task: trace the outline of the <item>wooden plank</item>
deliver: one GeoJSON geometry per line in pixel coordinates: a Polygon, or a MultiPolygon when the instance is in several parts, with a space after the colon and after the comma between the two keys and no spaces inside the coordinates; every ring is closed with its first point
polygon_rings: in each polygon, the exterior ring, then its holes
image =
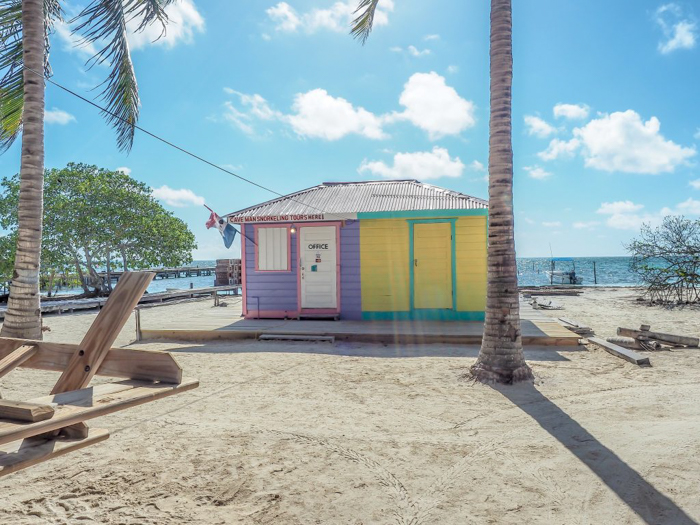
{"type": "Polygon", "coordinates": [[[643,337],[674,344],[678,344],[692,347],[696,347],[700,346],[700,338],[676,335],[650,331],[635,330],[626,328],[620,328],[617,329],[617,335],[636,338],[643,337]]]}
{"type": "Polygon", "coordinates": [[[13,369],[26,361],[34,355],[38,351],[35,345],[21,345],[6,356],[0,360],[0,378],[5,375],[13,369]]]}
{"type": "MultiPolygon", "coordinates": [[[[127,348],[111,348],[104,360],[97,371],[98,375],[121,378],[179,383],[182,378],[182,370],[170,353],[127,348]]],[[[0,358],[7,356],[16,348],[24,344],[31,344],[35,346],[37,351],[31,358],[22,364],[22,367],[61,372],[65,370],[74,354],[81,346],[74,344],[58,343],[42,341],[33,341],[18,339],[0,338],[0,358]]]]}
{"type": "Polygon", "coordinates": [[[90,429],[86,437],[78,439],[65,437],[53,439],[31,438],[12,442],[2,447],[0,451],[0,477],[10,474],[48,460],[105,440],[110,436],[107,429],[90,429]]]}
{"type": "Polygon", "coordinates": [[[56,394],[32,400],[32,402],[47,404],[56,403],[54,418],[34,423],[23,423],[0,421],[0,444],[39,435],[91,419],[196,388],[200,384],[196,379],[185,379],[178,385],[127,380],[116,383],[109,383],[79,390],[56,394]]]}
{"type": "Polygon", "coordinates": [[[586,330],[590,331],[592,329],[591,328],[585,325],[574,320],[571,320],[567,318],[559,317],[558,319],[564,323],[565,323],[574,327],[582,330],[586,330]]]}
{"type": "Polygon", "coordinates": [[[633,351],[614,344],[597,337],[592,337],[587,339],[592,343],[602,348],[611,354],[640,366],[651,366],[649,358],[640,355],[633,351]]]}
{"type": "Polygon", "coordinates": [[[54,407],[49,404],[42,404],[29,402],[0,399],[0,419],[8,419],[27,422],[36,422],[50,419],[54,414],[54,407]]]}
{"type": "Polygon", "coordinates": [[[153,278],[155,274],[148,272],[125,272],[112,293],[85,336],[53,389],[51,393],[58,393],[81,389],[86,387],[99,368],[102,362],[153,278]]]}
{"type": "Polygon", "coordinates": [[[295,334],[297,335],[289,334],[263,334],[259,336],[259,340],[284,341],[286,340],[291,341],[325,342],[334,343],[335,339],[333,336],[311,335],[295,334]]]}

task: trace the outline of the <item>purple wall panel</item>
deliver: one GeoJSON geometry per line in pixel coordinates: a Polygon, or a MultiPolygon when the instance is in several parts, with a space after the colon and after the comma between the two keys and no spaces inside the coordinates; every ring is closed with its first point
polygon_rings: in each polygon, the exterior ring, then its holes
{"type": "Polygon", "coordinates": [[[288,311],[296,315],[298,301],[297,286],[297,268],[298,258],[296,254],[296,238],[292,236],[291,249],[291,256],[292,272],[260,272],[255,270],[255,245],[251,239],[255,239],[254,227],[246,225],[246,301],[248,310],[253,316],[258,310],[265,311],[288,311]]]}
{"type": "Polygon", "coordinates": [[[340,228],[341,274],[341,319],[349,319],[358,320],[362,319],[361,296],[360,249],[360,227],[358,221],[347,221],[345,227],[340,228]]]}
{"type": "MultiPolygon", "coordinates": [[[[297,274],[298,260],[296,235],[292,236],[291,249],[292,272],[259,272],[255,270],[254,226],[246,225],[246,302],[249,313],[254,316],[257,311],[289,311],[291,315],[295,314],[298,308],[297,274]]],[[[361,303],[360,262],[359,244],[360,240],[360,229],[358,221],[349,221],[340,230],[340,267],[341,319],[362,319],[361,303]]]]}

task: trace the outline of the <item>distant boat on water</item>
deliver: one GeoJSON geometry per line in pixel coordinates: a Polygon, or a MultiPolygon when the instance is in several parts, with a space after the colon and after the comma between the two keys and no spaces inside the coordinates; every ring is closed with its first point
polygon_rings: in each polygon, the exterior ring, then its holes
{"type": "Polygon", "coordinates": [[[581,285],[583,282],[583,277],[577,276],[576,271],[575,262],[573,258],[563,257],[558,258],[551,258],[551,269],[546,272],[550,280],[550,284],[555,285],[581,285]],[[571,263],[567,265],[563,265],[564,269],[556,269],[556,262],[563,263],[571,263]]]}

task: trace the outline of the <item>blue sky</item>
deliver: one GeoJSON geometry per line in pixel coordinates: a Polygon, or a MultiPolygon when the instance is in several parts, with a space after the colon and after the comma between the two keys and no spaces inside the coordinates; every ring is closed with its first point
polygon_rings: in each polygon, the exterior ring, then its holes
{"type": "MultiPolygon", "coordinates": [[[[384,0],[374,32],[364,47],[347,35],[349,14],[357,0],[305,0],[236,2],[183,0],[172,8],[168,37],[152,43],[159,30],[132,36],[131,45],[142,101],[140,125],[212,161],[284,194],[327,181],[413,177],[485,199],[488,150],[488,2],[473,0],[384,0]]],[[[556,256],[623,255],[623,243],[634,236],[642,222],[657,224],[667,213],[700,217],[700,99],[697,94],[700,81],[700,6],[697,2],[540,0],[514,3],[514,122],[516,243],[518,256],[549,256],[550,243],[556,256]]],[[[50,85],[47,89],[46,167],[61,167],[70,161],[92,163],[109,169],[123,168],[155,189],[165,206],[189,223],[200,244],[194,259],[230,257],[215,229],[206,231],[204,201],[221,215],[274,197],[186,156],[138,132],[130,155],[117,151],[115,135],[95,109],[50,85]]],[[[59,27],[52,39],[52,64],[56,81],[89,96],[106,75],[106,68],[84,69],[91,50],[72,47],[68,27],[59,27]]],[[[19,142],[0,158],[0,176],[19,171],[19,142]]],[[[67,3],[69,13],[81,4],[67,3]]]]}

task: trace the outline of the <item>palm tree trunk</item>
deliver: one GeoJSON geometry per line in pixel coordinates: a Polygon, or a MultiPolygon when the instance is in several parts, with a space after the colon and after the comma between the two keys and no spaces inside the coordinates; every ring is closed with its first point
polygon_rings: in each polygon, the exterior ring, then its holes
{"type": "Polygon", "coordinates": [[[472,376],[478,380],[490,382],[511,383],[533,379],[532,372],[523,357],[514,237],[513,192],[513,156],[511,122],[513,61],[512,56],[512,0],[491,0],[491,101],[489,159],[489,221],[487,270],[488,274],[486,315],[482,344],[477,362],[471,368],[472,376]]]}
{"type": "Polygon", "coordinates": [[[44,79],[29,71],[43,72],[45,59],[44,0],[22,0],[24,80],[24,101],[19,203],[18,210],[18,237],[15,263],[7,311],[0,335],[37,340],[42,338],[39,284],[39,275],[42,233],[44,154],[44,79]]]}

